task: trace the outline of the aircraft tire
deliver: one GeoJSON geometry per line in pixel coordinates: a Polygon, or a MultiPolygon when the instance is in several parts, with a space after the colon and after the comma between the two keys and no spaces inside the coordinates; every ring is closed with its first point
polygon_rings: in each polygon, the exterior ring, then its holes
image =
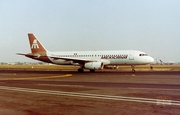
{"type": "Polygon", "coordinates": [[[95,70],[94,69],[90,69],[90,72],[95,72],[95,70]]]}
{"type": "Polygon", "coordinates": [[[135,73],[136,72],[135,69],[132,69],[132,73],[135,73]]]}
{"type": "Polygon", "coordinates": [[[79,68],[78,71],[79,72],[81,73],[85,71],[81,68],[79,68]]]}

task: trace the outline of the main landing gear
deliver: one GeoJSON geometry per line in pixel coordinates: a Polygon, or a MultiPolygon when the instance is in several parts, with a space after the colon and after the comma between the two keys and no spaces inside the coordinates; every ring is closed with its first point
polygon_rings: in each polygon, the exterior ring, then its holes
{"type": "Polygon", "coordinates": [[[135,73],[134,65],[131,65],[132,71],[132,73],[135,73]]]}
{"type": "Polygon", "coordinates": [[[90,72],[95,72],[95,70],[94,69],[90,69],[90,72]]]}
{"type": "Polygon", "coordinates": [[[83,68],[79,68],[78,71],[78,72],[82,72],[80,73],[84,72],[84,69],[83,68]]]}

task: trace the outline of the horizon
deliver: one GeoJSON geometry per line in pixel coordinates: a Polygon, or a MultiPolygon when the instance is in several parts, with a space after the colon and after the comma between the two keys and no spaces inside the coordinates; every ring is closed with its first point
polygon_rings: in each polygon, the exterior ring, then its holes
{"type": "Polygon", "coordinates": [[[122,1],[116,0],[108,1],[110,0],[101,0],[93,1],[83,0],[85,1],[78,0],[74,1],[68,0],[67,1],[61,0],[54,0],[50,1],[44,0],[33,0],[29,1],[17,0],[12,1],[10,0],[1,0],[0,5],[1,15],[2,19],[0,20],[1,24],[0,39],[1,40],[0,47],[0,62],[34,62],[34,60],[21,56],[16,55],[16,53],[30,53],[30,48],[27,33],[33,33],[38,38],[48,51],[84,51],[91,50],[89,51],[100,50],[136,50],[144,52],[155,59],[160,59],[166,62],[171,61],[180,62],[180,52],[178,52],[180,40],[180,15],[177,14],[180,13],[179,0],[171,0],[173,1],[165,0],[145,0],[141,1],[137,0],[122,1]]]}

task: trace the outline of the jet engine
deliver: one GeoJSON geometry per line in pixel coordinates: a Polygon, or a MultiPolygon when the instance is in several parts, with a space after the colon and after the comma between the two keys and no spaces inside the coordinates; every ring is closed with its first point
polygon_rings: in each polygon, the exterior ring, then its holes
{"type": "Polygon", "coordinates": [[[89,63],[85,63],[84,68],[89,69],[97,70],[98,69],[102,69],[103,67],[103,63],[101,62],[87,62],[89,63]]]}

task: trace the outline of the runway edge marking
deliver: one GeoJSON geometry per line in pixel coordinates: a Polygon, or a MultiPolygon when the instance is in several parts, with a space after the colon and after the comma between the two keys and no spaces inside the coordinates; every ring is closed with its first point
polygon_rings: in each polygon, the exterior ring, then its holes
{"type": "Polygon", "coordinates": [[[117,100],[126,101],[135,102],[150,103],[159,105],[163,104],[170,105],[180,106],[180,101],[170,100],[159,99],[143,98],[132,97],[118,96],[105,95],[95,94],[82,93],[70,92],[59,91],[47,90],[36,89],[24,88],[14,87],[0,86],[1,91],[2,90],[17,91],[32,93],[46,94],[59,95],[65,96],[80,97],[87,98],[102,99],[113,100],[117,100]]]}

